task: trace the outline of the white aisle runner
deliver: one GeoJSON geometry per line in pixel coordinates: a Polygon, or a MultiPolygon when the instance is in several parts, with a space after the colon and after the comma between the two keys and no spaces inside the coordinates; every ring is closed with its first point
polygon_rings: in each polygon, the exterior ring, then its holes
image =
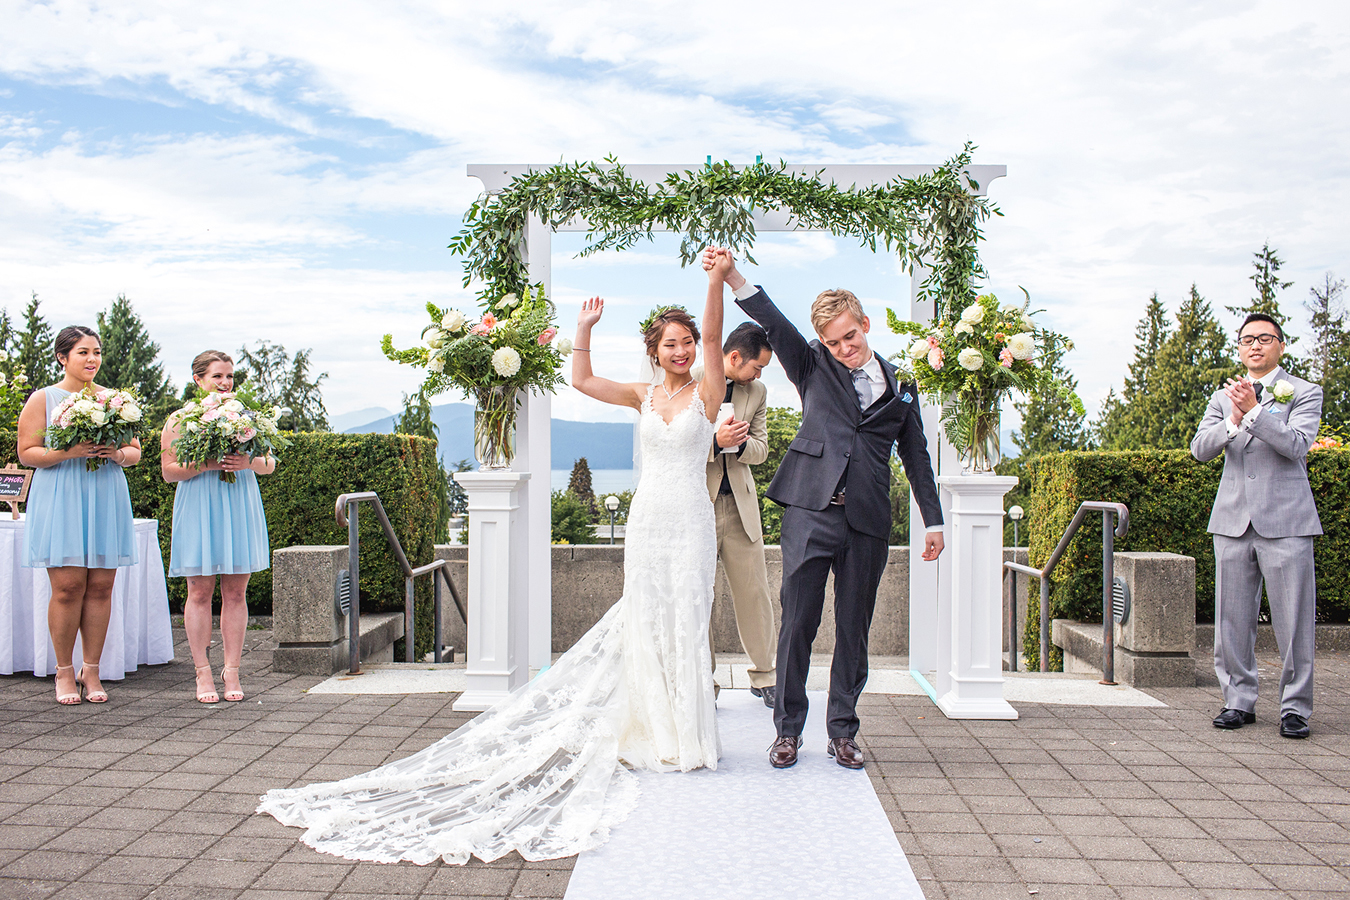
{"type": "Polygon", "coordinates": [[[775,737],[771,711],[746,690],[723,691],[718,701],[718,722],[723,754],[716,771],[667,774],[640,772],[641,798],[632,815],[613,830],[609,841],[598,850],[580,854],[570,880],[565,900],[612,900],[623,896],[651,900],[755,900],[844,896],[854,900],[923,900],[923,894],[865,772],[842,769],[826,754],[825,693],[813,692],[799,763],[789,770],[775,770],[768,764],[767,749],[775,737]]]}

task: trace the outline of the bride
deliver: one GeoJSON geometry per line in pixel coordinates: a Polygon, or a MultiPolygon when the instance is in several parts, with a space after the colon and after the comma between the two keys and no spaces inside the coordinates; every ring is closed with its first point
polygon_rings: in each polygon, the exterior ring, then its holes
{"type": "Polygon", "coordinates": [[[258,808],[288,825],[306,828],[301,841],[316,849],[355,860],[466,863],[471,855],[489,862],[516,850],[528,861],[569,856],[605,843],[609,827],[626,817],[637,801],[638,784],[629,767],[673,772],[716,767],[718,756],[709,634],[716,557],[714,516],[706,487],[706,460],[725,383],[721,348],[723,276],[730,259],[711,271],[701,337],[705,370],[699,383],[691,377],[701,332],[684,310],[670,309],[655,316],[644,334],[647,353],[664,377],[656,383],[619,383],[593,375],[590,359],[591,329],[604,312],[601,298],[585,301],[579,316],[572,371],[573,387],[600,401],[638,409],[643,465],[626,526],[624,594],[591,630],[534,681],[435,744],[407,758],[341,781],[268,791],[258,808]]]}

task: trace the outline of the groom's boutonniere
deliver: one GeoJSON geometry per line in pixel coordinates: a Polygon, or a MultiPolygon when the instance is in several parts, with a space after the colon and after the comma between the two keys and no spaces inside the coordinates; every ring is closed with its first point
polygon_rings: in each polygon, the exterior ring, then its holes
{"type": "Polygon", "coordinates": [[[1294,388],[1292,384],[1286,380],[1277,380],[1272,386],[1271,392],[1273,397],[1277,402],[1284,403],[1288,403],[1292,398],[1294,394],[1294,388]]]}

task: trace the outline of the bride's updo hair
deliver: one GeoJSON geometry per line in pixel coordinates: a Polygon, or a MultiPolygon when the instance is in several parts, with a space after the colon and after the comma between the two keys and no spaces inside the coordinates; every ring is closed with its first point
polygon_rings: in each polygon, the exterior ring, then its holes
{"type": "Polygon", "coordinates": [[[667,326],[674,324],[684,327],[692,336],[696,344],[700,343],[701,335],[695,321],[685,310],[676,307],[661,311],[653,316],[643,335],[647,354],[654,362],[658,357],[658,347],[664,336],[667,326]]]}

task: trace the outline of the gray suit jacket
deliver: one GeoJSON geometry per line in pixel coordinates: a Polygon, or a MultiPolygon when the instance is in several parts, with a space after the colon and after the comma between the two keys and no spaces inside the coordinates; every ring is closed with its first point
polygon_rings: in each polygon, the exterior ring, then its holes
{"type": "Polygon", "coordinates": [[[1306,455],[1318,432],[1323,396],[1322,387],[1291,376],[1277,367],[1276,380],[1285,380],[1294,386],[1294,395],[1287,404],[1274,399],[1272,390],[1264,390],[1261,397],[1262,411],[1247,429],[1241,429],[1230,439],[1225,423],[1233,409],[1223,390],[1215,391],[1191,445],[1192,456],[1204,463],[1224,453],[1224,468],[1208,528],[1210,533],[1240,538],[1250,524],[1259,535],[1266,538],[1319,535],[1323,533],[1307,474],[1306,455]]]}

